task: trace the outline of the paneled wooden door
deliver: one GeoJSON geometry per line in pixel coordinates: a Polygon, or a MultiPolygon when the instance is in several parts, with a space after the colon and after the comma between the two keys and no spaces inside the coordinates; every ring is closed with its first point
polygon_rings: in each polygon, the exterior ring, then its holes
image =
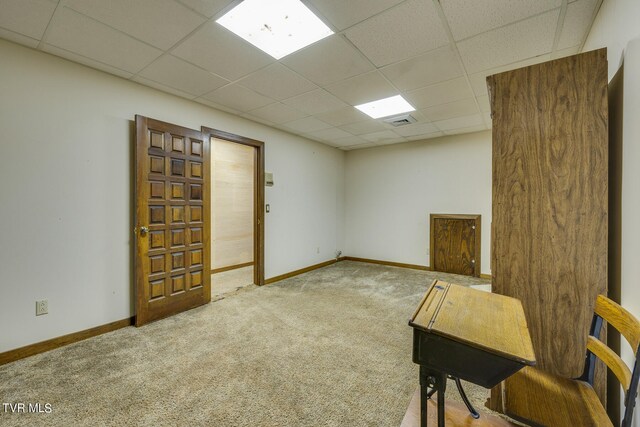
{"type": "Polygon", "coordinates": [[[480,215],[460,215],[430,214],[430,264],[433,270],[443,272],[480,277],[480,215]]]}
{"type": "Polygon", "coordinates": [[[210,162],[209,141],[201,132],[136,115],[136,250],[135,259],[136,281],[136,327],[206,303],[211,300],[210,276],[210,162]]]}

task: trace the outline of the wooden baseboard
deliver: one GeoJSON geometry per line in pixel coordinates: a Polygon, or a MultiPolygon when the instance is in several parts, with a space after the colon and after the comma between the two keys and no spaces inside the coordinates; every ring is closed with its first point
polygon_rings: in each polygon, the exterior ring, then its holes
{"type": "Polygon", "coordinates": [[[341,260],[361,262],[391,266],[405,268],[420,270],[425,271],[432,271],[430,267],[426,266],[411,264],[402,263],[387,261],[370,259],[354,257],[346,256],[339,259],[341,260]]]}
{"type": "MultiPolygon", "coordinates": [[[[433,271],[431,267],[427,266],[418,265],[379,260],[362,258],[346,256],[339,258],[339,261],[352,261],[369,263],[390,266],[413,269],[424,271],[433,271]]],[[[481,274],[480,278],[486,279],[490,279],[493,277],[489,274],[481,274]]]]}
{"type": "Polygon", "coordinates": [[[265,280],[265,284],[269,284],[283,280],[292,277],[311,271],[324,267],[334,264],[339,261],[334,259],[321,263],[287,273],[267,279],[265,280]]]}
{"type": "Polygon", "coordinates": [[[44,341],[1,353],[0,354],[0,366],[15,361],[77,342],[96,336],[117,330],[134,324],[134,317],[131,317],[99,326],[44,341]]]}
{"type": "Polygon", "coordinates": [[[219,273],[236,269],[252,266],[254,265],[254,262],[249,262],[247,263],[240,264],[214,269],[212,269],[211,272],[213,274],[219,273]]]}

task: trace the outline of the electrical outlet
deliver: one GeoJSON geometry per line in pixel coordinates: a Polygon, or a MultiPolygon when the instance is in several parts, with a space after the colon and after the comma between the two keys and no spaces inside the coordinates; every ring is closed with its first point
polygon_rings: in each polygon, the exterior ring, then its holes
{"type": "Polygon", "coordinates": [[[321,253],[320,252],[320,248],[318,246],[317,248],[317,254],[321,253]]]}
{"type": "Polygon", "coordinates": [[[46,300],[39,300],[41,301],[36,301],[36,316],[38,316],[48,314],[48,301],[46,300]]]}

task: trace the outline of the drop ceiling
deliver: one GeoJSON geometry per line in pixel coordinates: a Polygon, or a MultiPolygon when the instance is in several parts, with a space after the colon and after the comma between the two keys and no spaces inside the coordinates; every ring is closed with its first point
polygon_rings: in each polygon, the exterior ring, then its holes
{"type": "Polygon", "coordinates": [[[486,75],[579,53],[602,0],[302,0],[336,33],[277,61],[214,22],[240,1],[217,0],[0,0],[0,37],[55,55],[188,99],[345,150],[390,144],[490,129],[488,94],[485,82],[486,75]],[[412,115],[417,122],[397,128],[359,112],[354,105],[400,94],[416,108],[412,115]]]}

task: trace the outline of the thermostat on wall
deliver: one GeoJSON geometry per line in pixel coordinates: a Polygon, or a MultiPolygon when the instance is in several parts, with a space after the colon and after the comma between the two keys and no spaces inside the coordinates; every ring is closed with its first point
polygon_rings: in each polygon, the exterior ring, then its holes
{"type": "Polygon", "coordinates": [[[274,186],[273,173],[269,172],[265,172],[265,185],[268,186],[274,186]]]}

